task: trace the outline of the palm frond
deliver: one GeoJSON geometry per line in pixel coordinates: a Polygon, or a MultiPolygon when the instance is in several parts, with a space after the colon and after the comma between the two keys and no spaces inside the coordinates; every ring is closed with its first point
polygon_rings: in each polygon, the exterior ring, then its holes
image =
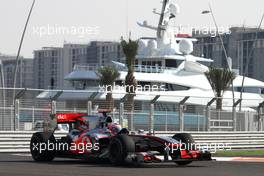
{"type": "Polygon", "coordinates": [[[124,40],[121,41],[121,45],[123,49],[123,51],[126,57],[126,63],[128,68],[128,72],[125,80],[125,84],[128,86],[130,86],[134,88],[132,89],[128,87],[126,90],[126,92],[130,93],[134,93],[135,91],[136,85],[137,87],[137,82],[134,76],[134,70],[135,58],[137,54],[138,48],[138,41],[132,41],[130,38],[128,42],[124,40]]]}
{"type": "MultiPolygon", "coordinates": [[[[232,82],[235,78],[235,73],[227,69],[216,68],[214,67],[210,67],[208,72],[205,73],[205,75],[209,82],[216,97],[218,98],[222,98],[223,95],[226,90],[228,90],[232,82]]],[[[216,106],[219,107],[221,106],[216,106]]]]}
{"type": "Polygon", "coordinates": [[[100,79],[100,85],[113,85],[115,81],[120,75],[120,73],[115,68],[109,67],[103,67],[98,70],[100,79]]]}
{"type": "Polygon", "coordinates": [[[130,67],[134,65],[136,54],[137,56],[138,46],[138,41],[132,41],[130,38],[128,42],[124,40],[121,41],[121,45],[123,50],[124,55],[125,53],[126,59],[126,63],[128,67],[130,67]]]}

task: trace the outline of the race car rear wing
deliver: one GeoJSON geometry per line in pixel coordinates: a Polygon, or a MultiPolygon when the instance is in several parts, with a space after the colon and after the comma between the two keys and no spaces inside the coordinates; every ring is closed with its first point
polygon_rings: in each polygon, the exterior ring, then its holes
{"type": "Polygon", "coordinates": [[[76,122],[77,119],[83,116],[87,116],[87,114],[83,113],[72,113],[68,114],[55,114],[56,120],[57,118],[57,122],[58,124],[67,123],[72,123],[76,122]]]}

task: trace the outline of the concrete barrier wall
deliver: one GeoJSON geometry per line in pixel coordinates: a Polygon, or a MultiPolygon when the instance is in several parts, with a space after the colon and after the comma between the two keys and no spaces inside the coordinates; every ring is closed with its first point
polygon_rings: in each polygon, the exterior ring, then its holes
{"type": "MultiPolygon", "coordinates": [[[[195,142],[204,147],[208,146],[212,149],[218,145],[227,149],[245,149],[264,148],[264,132],[188,132],[193,135],[195,142]]],[[[31,137],[34,131],[0,131],[0,152],[8,152],[12,153],[17,152],[29,152],[29,146],[31,137]]],[[[154,135],[161,136],[171,136],[180,132],[175,131],[170,132],[156,131],[154,135]]],[[[64,133],[60,133],[56,132],[54,137],[59,138],[66,135],[64,133]]]]}

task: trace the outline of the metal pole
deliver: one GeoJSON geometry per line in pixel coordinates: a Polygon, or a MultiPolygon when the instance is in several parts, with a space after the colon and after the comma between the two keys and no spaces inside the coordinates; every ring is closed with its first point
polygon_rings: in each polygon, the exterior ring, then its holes
{"type": "Polygon", "coordinates": [[[187,97],[183,97],[185,98],[181,100],[179,104],[179,129],[180,131],[184,131],[184,106],[187,101],[190,97],[191,96],[185,96],[187,97]]]}
{"type": "Polygon", "coordinates": [[[184,109],[184,105],[182,104],[180,104],[179,107],[179,131],[182,131],[180,132],[184,131],[184,111],[183,113],[184,109]]]}
{"type": "Polygon", "coordinates": [[[130,123],[131,121],[130,128],[131,126],[131,131],[134,131],[134,107],[133,110],[129,113],[131,113],[130,118],[131,118],[130,123]]]}
{"type": "Polygon", "coordinates": [[[23,80],[22,82],[23,78],[23,68],[22,70],[23,66],[23,58],[21,58],[20,61],[20,82],[19,80],[20,84],[20,88],[24,87],[23,86],[23,80]]]}
{"type": "Polygon", "coordinates": [[[32,110],[32,131],[34,129],[35,117],[35,107],[33,105],[32,110]]]}
{"type": "Polygon", "coordinates": [[[152,102],[150,105],[149,120],[149,134],[154,134],[154,105],[152,102]]]}
{"type": "Polygon", "coordinates": [[[262,106],[260,111],[261,113],[260,121],[261,119],[260,123],[261,122],[260,132],[261,131],[263,131],[263,108],[262,106]]]}
{"type": "MultiPolygon", "coordinates": [[[[248,69],[249,61],[253,53],[254,49],[254,45],[255,43],[258,39],[258,32],[260,31],[262,23],[264,19],[264,13],[263,13],[260,23],[256,32],[255,40],[253,40],[252,48],[248,56],[248,57],[247,61],[246,59],[245,70],[242,71],[244,72],[243,75],[241,88],[240,95],[240,99],[244,98],[243,97],[244,85],[245,78],[248,71],[248,69]]],[[[240,102],[240,106],[239,110],[241,111],[242,108],[240,107],[242,106],[240,102]]],[[[243,69],[243,66],[242,67],[243,69]]]]}
{"type": "Polygon", "coordinates": [[[124,102],[120,103],[119,108],[119,123],[123,128],[123,124],[124,110],[124,103],[122,103],[124,102]]]}
{"type": "MultiPolygon", "coordinates": [[[[22,46],[24,38],[26,31],[31,15],[36,0],[33,0],[28,16],[24,27],[20,42],[19,47],[17,52],[16,61],[14,72],[13,83],[13,89],[14,87],[13,94],[13,106],[15,103],[15,97],[16,89],[15,91],[16,85],[17,73],[18,69],[18,65],[19,61],[20,53],[22,46]]],[[[15,113],[13,117],[14,119],[14,123],[15,121],[15,113]]],[[[15,126],[15,123],[14,124],[15,126]]]]}
{"type": "Polygon", "coordinates": [[[216,29],[217,34],[218,34],[220,40],[224,53],[227,63],[228,63],[228,59],[227,61],[228,57],[227,52],[225,47],[224,44],[222,36],[219,34],[219,30],[215,17],[210,3],[209,2],[209,6],[212,18],[214,22],[216,29]]]}
{"type": "Polygon", "coordinates": [[[207,119],[206,118],[202,118],[204,119],[203,122],[204,126],[203,124],[203,131],[206,131],[207,124],[205,123],[207,123],[207,119]]]}
{"type": "Polygon", "coordinates": [[[263,131],[263,106],[261,109],[261,126],[260,130],[263,131]]]}
{"type": "Polygon", "coordinates": [[[233,125],[233,131],[236,131],[237,129],[237,118],[236,109],[237,105],[239,105],[241,103],[242,99],[237,100],[233,105],[232,110],[233,125]]]}
{"type": "Polygon", "coordinates": [[[3,87],[2,91],[3,101],[3,106],[4,110],[3,108],[2,124],[2,130],[4,129],[4,125],[5,111],[5,107],[6,103],[5,100],[6,102],[5,93],[5,84],[4,71],[3,64],[2,60],[0,60],[0,63],[1,77],[2,89],[3,87]]]}
{"type": "Polygon", "coordinates": [[[165,130],[167,133],[168,129],[168,116],[167,111],[166,109],[166,113],[165,126],[165,130]]]}
{"type": "Polygon", "coordinates": [[[250,121],[251,123],[249,115],[249,111],[247,112],[248,126],[248,131],[252,130],[251,129],[251,124],[250,121]]]}
{"type": "Polygon", "coordinates": [[[232,109],[233,123],[233,131],[236,131],[237,129],[237,118],[236,114],[237,116],[236,111],[236,106],[233,106],[232,109]]]}
{"type": "Polygon", "coordinates": [[[197,121],[198,133],[200,130],[200,118],[198,113],[197,115],[197,121]]]}
{"type": "Polygon", "coordinates": [[[160,38],[161,38],[162,27],[163,23],[162,25],[164,18],[164,13],[166,9],[165,9],[168,2],[168,0],[163,0],[163,5],[160,17],[159,22],[157,33],[157,37],[160,38]]]}
{"type": "MultiPolygon", "coordinates": [[[[217,31],[216,31],[218,36],[219,36],[220,41],[222,46],[222,48],[224,52],[225,57],[227,64],[229,67],[228,67],[231,72],[232,70],[232,69],[228,63],[229,58],[225,47],[224,44],[223,38],[222,37],[219,33],[219,29],[215,18],[210,2],[209,5],[209,6],[212,17],[217,31]]],[[[233,104],[235,103],[235,96],[234,92],[233,79],[231,83],[232,90],[233,104]]]]}
{"type": "MultiPolygon", "coordinates": [[[[15,128],[19,130],[20,128],[20,101],[21,100],[17,99],[15,101],[15,115],[17,120],[17,128],[15,128]]],[[[13,126],[15,127],[16,125],[16,124],[13,126]]],[[[15,123],[15,120],[14,122],[15,123]]]]}
{"type": "Polygon", "coordinates": [[[261,111],[260,113],[261,109],[259,106],[257,110],[258,116],[258,121],[257,130],[260,131],[261,125],[260,127],[261,123],[260,125],[261,121],[261,116],[260,115],[261,111]]]}
{"type": "MultiPolygon", "coordinates": [[[[14,111],[15,107],[14,109],[15,105],[13,105],[15,104],[11,105],[10,113],[11,117],[15,117],[15,115],[13,115],[14,111]]],[[[13,130],[14,131],[13,127],[14,127],[13,123],[13,119],[16,119],[14,118],[10,118],[10,130],[12,131],[13,130]]]]}
{"type": "Polygon", "coordinates": [[[211,129],[211,108],[210,107],[213,103],[214,102],[218,99],[216,98],[211,99],[209,102],[208,102],[206,106],[206,110],[207,124],[207,131],[210,131],[211,129]]]}
{"type": "MultiPolygon", "coordinates": [[[[20,53],[22,46],[24,38],[26,31],[31,15],[32,12],[34,7],[35,3],[36,0],[33,0],[28,16],[24,27],[20,42],[16,58],[16,63],[14,72],[13,83],[14,90],[16,87],[16,81],[18,66],[19,61],[20,53]]],[[[15,89],[13,92],[13,101],[15,97],[15,89]]]]}
{"type": "Polygon", "coordinates": [[[56,101],[52,100],[54,101],[51,101],[51,114],[56,114],[56,110],[57,112],[56,107],[56,101]]]}
{"type": "Polygon", "coordinates": [[[207,105],[206,110],[207,124],[207,131],[210,131],[211,129],[211,116],[210,107],[208,106],[207,105]]]}
{"type": "Polygon", "coordinates": [[[88,101],[87,106],[87,114],[90,115],[92,114],[92,101],[88,101]]]}

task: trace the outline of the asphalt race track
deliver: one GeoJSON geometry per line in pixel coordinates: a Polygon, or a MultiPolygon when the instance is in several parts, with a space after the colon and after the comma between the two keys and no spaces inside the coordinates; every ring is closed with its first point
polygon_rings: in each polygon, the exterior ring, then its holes
{"type": "Polygon", "coordinates": [[[208,162],[195,162],[187,166],[178,166],[172,163],[155,164],[145,165],[138,168],[129,166],[121,167],[115,167],[109,164],[105,163],[93,163],[85,161],[79,160],[60,159],[56,159],[52,162],[46,163],[37,163],[32,161],[31,157],[24,155],[0,154],[0,176],[69,176],[168,176],[172,175],[174,176],[178,175],[189,176],[264,176],[264,163],[242,162],[220,162],[216,161],[208,162]]]}

